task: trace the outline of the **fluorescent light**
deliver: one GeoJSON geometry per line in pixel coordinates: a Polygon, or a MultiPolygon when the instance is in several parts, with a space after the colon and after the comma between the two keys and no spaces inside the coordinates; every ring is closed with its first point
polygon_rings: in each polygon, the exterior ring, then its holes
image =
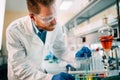
{"type": "Polygon", "coordinates": [[[69,9],[72,4],[72,0],[63,0],[60,6],[61,11],[62,10],[66,10],[69,9]]]}

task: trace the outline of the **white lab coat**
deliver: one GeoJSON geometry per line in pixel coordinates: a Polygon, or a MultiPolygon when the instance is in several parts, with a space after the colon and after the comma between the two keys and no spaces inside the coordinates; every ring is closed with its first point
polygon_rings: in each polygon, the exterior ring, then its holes
{"type": "Polygon", "coordinates": [[[64,56],[63,53],[65,53],[65,43],[63,42],[64,40],[62,33],[62,27],[56,25],[56,28],[52,31],[48,31],[46,37],[46,43],[44,44],[40,39],[34,32],[30,17],[28,16],[21,18],[17,20],[10,24],[8,28],[7,27],[6,35],[7,41],[8,59],[8,79],[11,80],[51,80],[52,76],[53,75],[44,73],[44,68],[43,70],[42,64],[43,56],[51,50],[54,51],[56,57],[60,57],[64,56]]]}

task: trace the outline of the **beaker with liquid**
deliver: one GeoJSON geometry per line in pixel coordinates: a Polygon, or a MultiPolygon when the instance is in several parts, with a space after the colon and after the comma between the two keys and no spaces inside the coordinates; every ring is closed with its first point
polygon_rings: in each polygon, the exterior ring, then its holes
{"type": "Polygon", "coordinates": [[[76,58],[74,62],[74,67],[75,67],[77,71],[88,71],[90,68],[90,58],[80,57],[78,58],[76,58]]]}

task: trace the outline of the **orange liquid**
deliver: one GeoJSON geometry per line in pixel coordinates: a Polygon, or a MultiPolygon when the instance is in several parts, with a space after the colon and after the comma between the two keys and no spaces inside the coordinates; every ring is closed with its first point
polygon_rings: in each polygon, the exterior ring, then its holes
{"type": "Polygon", "coordinates": [[[104,49],[104,50],[108,50],[106,51],[110,50],[112,46],[113,36],[101,36],[100,39],[102,46],[104,49]]]}

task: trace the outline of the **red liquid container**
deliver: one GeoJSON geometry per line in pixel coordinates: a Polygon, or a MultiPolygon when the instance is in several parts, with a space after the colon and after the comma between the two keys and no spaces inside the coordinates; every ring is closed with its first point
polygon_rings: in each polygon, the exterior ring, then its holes
{"type": "Polygon", "coordinates": [[[111,49],[112,46],[113,36],[101,36],[100,39],[100,41],[102,45],[103,49],[107,51],[111,49]]]}

